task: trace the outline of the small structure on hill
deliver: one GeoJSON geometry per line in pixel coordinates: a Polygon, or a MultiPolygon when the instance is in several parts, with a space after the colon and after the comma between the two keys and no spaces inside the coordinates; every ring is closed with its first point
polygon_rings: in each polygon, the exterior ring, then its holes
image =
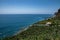
{"type": "Polygon", "coordinates": [[[53,23],[49,22],[48,22],[44,25],[47,26],[49,26],[53,23]]]}

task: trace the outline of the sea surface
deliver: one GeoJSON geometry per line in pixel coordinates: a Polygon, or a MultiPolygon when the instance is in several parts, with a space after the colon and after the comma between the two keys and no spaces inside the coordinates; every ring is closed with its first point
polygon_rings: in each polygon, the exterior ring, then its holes
{"type": "Polygon", "coordinates": [[[41,20],[47,19],[48,18],[52,16],[52,14],[0,14],[0,37],[6,37],[11,36],[18,32],[19,30],[23,30],[25,28],[30,26],[28,25],[30,25],[41,20]]]}

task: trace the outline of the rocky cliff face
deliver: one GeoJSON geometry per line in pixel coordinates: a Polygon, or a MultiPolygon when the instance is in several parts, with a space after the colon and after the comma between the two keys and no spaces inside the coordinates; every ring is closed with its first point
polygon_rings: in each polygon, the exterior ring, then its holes
{"type": "Polygon", "coordinates": [[[60,19],[60,9],[57,10],[59,11],[55,13],[56,17],[54,18],[59,19],[60,19]]]}

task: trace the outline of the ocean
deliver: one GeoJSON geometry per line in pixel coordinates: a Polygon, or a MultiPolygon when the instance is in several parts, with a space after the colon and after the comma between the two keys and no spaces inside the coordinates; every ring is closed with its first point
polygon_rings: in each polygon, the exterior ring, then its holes
{"type": "Polygon", "coordinates": [[[52,14],[0,14],[0,37],[6,37],[11,36],[18,32],[19,31],[24,29],[25,28],[30,27],[28,26],[34,23],[48,18],[52,16],[52,14]]]}

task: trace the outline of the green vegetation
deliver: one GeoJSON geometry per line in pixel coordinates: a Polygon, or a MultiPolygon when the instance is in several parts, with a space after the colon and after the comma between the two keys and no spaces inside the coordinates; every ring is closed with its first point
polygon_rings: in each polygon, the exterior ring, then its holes
{"type": "Polygon", "coordinates": [[[57,20],[56,16],[53,18],[52,18],[45,20],[32,24],[32,26],[30,26],[27,30],[23,31],[20,33],[12,37],[8,37],[3,39],[4,40],[60,40],[60,19],[58,18],[57,20]],[[47,26],[46,25],[45,26],[46,22],[51,22],[51,25],[47,26]]]}

